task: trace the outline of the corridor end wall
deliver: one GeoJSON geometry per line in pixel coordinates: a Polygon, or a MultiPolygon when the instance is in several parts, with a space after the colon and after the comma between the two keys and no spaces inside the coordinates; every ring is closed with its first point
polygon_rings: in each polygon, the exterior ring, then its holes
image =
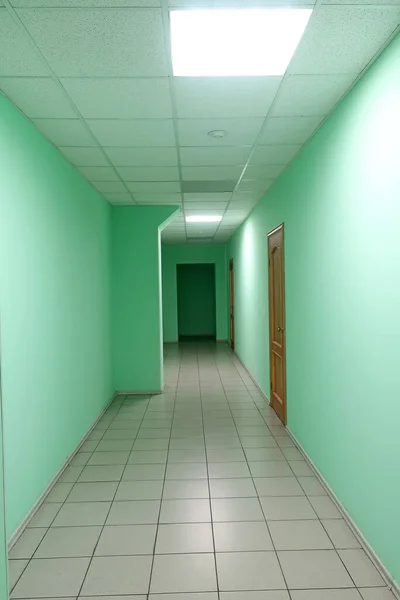
{"type": "Polygon", "coordinates": [[[400,582],[400,479],[398,475],[400,460],[400,377],[399,373],[400,347],[400,238],[399,234],[400,212],[400,134],[400,37],[398,35],[337,108],[321,129],[271,188],[230,242],[227,256],[235,260],[236,350],[264,392],[269,397],[268,274],[267,233],[281,222],[285,223],[285,238],[288,425],[391,574],[400,582]]]}

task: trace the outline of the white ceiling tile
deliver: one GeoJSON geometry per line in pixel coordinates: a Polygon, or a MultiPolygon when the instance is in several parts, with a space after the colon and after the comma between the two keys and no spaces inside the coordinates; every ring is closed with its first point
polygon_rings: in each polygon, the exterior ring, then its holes
{"type": "Polygon", "coordinates": [[[108,166],[108,163],[104,154],[99,148],[91,147],[66,147],[62,146],[58,148],[70,162],[76,166],[108,166]]]}
{"type": "Polygon", "coordinates": [[[356,77],[356,74],[338,74],[334,75],[290,75],[281,86],[280,91],[275,104],[271,112],[273,116],[326,116],[334,107],[350,86],[356,77]]]}
{"type": "Polygon", "coordinates": [[[61,8],[57,9],[18,9],[18,13],[28,31],[55,72],[59,77],[134,76],[164,76],[168,74],[164,43],[161,10],[155,9],[71,9],[61,8]]]}
{"type": "Polygon", "coordinates": [[[182,179],[186,181],[203,181],[226,180],[237,180],[243,171],[243,166],[226,166],[214,167],[182,167],[182,179]]]}
{"type": "Polygon", "coordinates": [[[223,192],[221,193],[185,193],[183,196],[185,203],[190,202],[217,202],[221,201],[224,202],[229,202],[231,196],[231,192],[223,192]]]}
{"type": "Polygon", "coordinates": [[[400,23],[400,7],[354,6],[346,6],[321,6],[313,13],[293,59],[289,67],[289,73],[299,74],[360,73],[400,23]]]}
{"type": "Polygon", "coordinates": [[[83,122],[77,119],[33,119],[32,121],[41,132],[51,141],[57,146],[94,146],[96,145],[95,141],[85,127],[83,122]]]}
{"type": "MultiPolygon", "coordinates": [[[[185,213],[186,215],[197,216],[204,215],[204,209],[188,209],[186,205],[185,208],[185,213]]],[[[208,210],[207,211],[207,215],[216,216],[222,216],[223,212],[223,210],[210,209],[208,210]]],[[[213,223],[209,226],[217,227],[218,223],[213,223]]]]}
{"type": "Polygon", "coordinates": [[[100,181],[98,182],[92,182],[93,184],[100,192],[105,193],[122,194],[126,194],[127,190],[123,183],[119,182],[114,182],[100,181]]]}
{"type": "Polygon", "coordinates": [[[254,165],[271,164],[287,164],[297,153],[300,149],[302,145],[282,144],[278,144],[272,145],[257,146],[251,158],[250,164],[254,165]]]}
{"type": "Polygon", "coordinates": [[[182,198],[181,194],[175,193],[177,194],[145,194],[135,193],[135,199],[138,204],[170,204],[172,205],[177,204],[181,204],[182,198]]]}
{"type": "Polygon", "coordinates": [[[282,172],[286,165],[280,164],[278,165],[274,164],[269,165],[249,165],[246,170],[244,176],[245,179],[274,179],[282,172]]]}
{"type": "Polygon", "coordinates": [[[259,140],[259,144],[304,144],[313,133],[322,121],[322,117],[270,117],[267,120],[259,140]]]}
{"type": "Polygon", "coordinates": [[[237,188],[237,191],[241,192],[248,191],[260,191],[264,192],[271,186],[274,180],[272,179],[242,179],[237,188]]]}
{"type": "Polygon", "coordinates": [[[134,204],[134,201],[131,194],[125,193],[117,193],[103,192],[103,197],[113,204],[134,204]]]}
{"type": "Polygon", "coordinates": [[[123,180],[130,181],[159,181],[163,182],[172,181],[179,181],[179,171],[177,167],[116,167],[123,180]]]}
{"type": "Polygon", "coordinates": [[[205,7],[222,8],[241,7],[241,8],[271,6],[274,7],[310,6],[314,5],[316,0],[169,0],[170,6],[177,7],[188,7],[192,8],[205,7]]]}
{"type": "Polygon", "coordinates": [[[134,118],[172,118],[172,111],[168,78],[64,78],[62,83],[74,103],[84,118],[98,119],[107,118],[129,119],[134,118]]]}
{"type": "Polygon", "coordinates": [[[224,146],[247,145],[253,145],[257,135],[263,123],[263,119],[259,118],[238,118],[234,119],[178,119],[178,132],[180,145],[185,146],[224,146]],[[226,130],[226,136],[222,138],[213,138],[207,135],[210,130],[226,130]]]}
{"type": "Polygon", "coordinates": [[[128,189],[134,193],[142,193],[159,194],[180,193],[181,191],[180,186],[180,182],[127,182],[128,189]]]}
{"type": "Polygon", "coordinates": [[[9,75],[14,76],[44,76],[48,75],[48,71],[43,62],[33,50],[33,46],[29,41],[22,28],[17,26],[15,22],[5,8],[0,8],[0,75],[5,76],[9,75]]]}
{"type": "Polygon", "coordinates": [[[148,120],[144,119],[142,120],[87,120],[88,124],[102,146],[174,146],[175,144],[173,121],[160,119],[148,120]]]}
{"type": "Polygon", "coordinates": [[[242,165],[246,163],[252,147],[250,146],[242,146],[200,147],[192,147],[184,146],[179,149],[182,166],[215,166],[219,165],[223,166],[228,165],[242,165]]]}
{"type": "Polygon", "coordinates": [[[77,115],[62,88],[53,80],[49,78],[27,77],[9,77],[5,78],[0,78],[0,87],[16,106],[30,118],[77,118],[77,115]]]}
{"type": "Polygon", "coordinates": [[[206,210],[213,210],[224,211],[228,203],[226,202],[186,202],[184,205],[186,211],[192,209],[200,209],[202,213],[206,210]]]}
{"type": "Polygon", "coordinates": [[[213,118],[222,117],[226,118],[247,117],[265,117],[272,103],[282,78],[278,77],[174,77],[174,83],[178,118],[213,118]]]}
{"type": "Polygon", "coordinates": [[[11,4],[15,7],[26,7],[31,8],[50,7],[75,7],[83,8],[120,7],[157,7],[161,5],[161,0],[11,0],[11,4]]]}
{"type": "Polygon", "coordinates": [[[177,152],[175,147],[131,147],[105,147],[104,149],[111,161],[116,166],[177,166],[178,164],[177,152]]]}
{"type": "Polygon", "coordinates": [[[120,181],[117,175],[114,170],[110,167],[98,166],[80,166],[79,170],[87,179],[91,181],[102,182],[109,182],[120,181]]]}

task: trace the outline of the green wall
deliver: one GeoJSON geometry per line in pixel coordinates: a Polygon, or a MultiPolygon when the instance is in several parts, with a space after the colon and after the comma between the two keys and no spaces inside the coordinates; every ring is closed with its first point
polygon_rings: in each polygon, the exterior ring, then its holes
{"type": "Polygon", "coordinates": [[[176,268],[177,264],[215,263],[216,296],[216,332],[218,340],[228,340],[227,283],[228,268],[226,260],[226,245],[168,245],[164,244],[162,250],[163,327],[164,341],[169,342],[178,341],[178,313],[176,268]]]}
{"type": "Polygon", "coordinates": [[[2,414],[1,405],[2,407],[1,390],[1,363],[0,365],[0,599],[5,600],[8,598],[8,583],[7,560],[6,526],[5,525],[5,505],[4,482],[3,447],[2,414]]]}
{"type": "Polygon", "coordinates": [[[227,256],[235,259],[236,350],[267,395],[269,390],[268,349],[267,232],[284,220],[285,225],[287,368],[288,425],[322,473],[390,572],[400,581],[400,479],[398,475],[400,460],[400,379],[398,366],[400,358],[400,280],[399,276],[400,244],[400,168],[400,35],[367,72],[313,139],[272,187],[231,241],[227,256]]]}
{"type": "Polygon", "coordinates": [[[0,295],[5,464],[7,505],[7,535],[11,536],[113,393],[111,373],[110,290],[111,247],[110,208],[99,193],[82,177],[11,103],[0,95],[0,295]]]}
{"type": "Polygon", "coordinates": [[[216,336],[215,266],[212,264],[188,264],[177,266],[178,329],[179,336],[216,336]]]}
{"type": "Polygon", "coordinates": [[[112,212],[112,325],[114,386],[117,391],[160,391],[163,385],[162,336],[160,244],[160,230],[180,208],[170,206],[134,206],[130,207],[113,207],[112,212]]]}

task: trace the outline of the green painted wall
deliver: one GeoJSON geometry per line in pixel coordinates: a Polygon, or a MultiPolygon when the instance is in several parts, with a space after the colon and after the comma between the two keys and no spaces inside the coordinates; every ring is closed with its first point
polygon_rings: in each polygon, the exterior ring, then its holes
{"type": "Polygon", "coordinates": [[[216,336],[216,312],[215,289],[215,265],[211,264],[187,264],[185,265],[177,265],[177,288],[178,310],[178,332],[180,336],[216,336]]]}
{"type": "Polygon", "coordinates": [[[11,103],[0,95],[0,291],[3,405],[7,508],[7,534],[11,536],[113,393],[111,372],[110,290],[111,247],[110,206],[11,103]]]}
{"type": "Polygon", "coordinates": [[[113,207],[112,212],[112,327],[114,388],[121,391],[140,391],[161,390],[163,382],[162,338],[161,289],[160,244],[160,230],[179,209],[171,206],[134,206],[132,207],[113,207]]]}
{"type": "Polygon", "coordinates": [[[176,268],[177,264],[215,263],[216,296],[216,331],[218,340],[224,340],[228,339],[227,283],[228,268],[226,258],[226,245],[162,245],[162,252],[163,327],[164,342],[178,342],[178,313],[176,268]]]}
{"type": "Polygon", "coordinates": [[[400,39],[399,35],[368,71],[313,139],[272,187],[231,241],[227,254],[235,258],[236,350],[267,395],[269,391],[268,351],[267,232],[284,220],[285,227],[288,425],[320,470],[390,572],[400,581],[400,480],[398,476],[400,460],[400,379],[398,366],[400,358],[400,281],[399,277],[400,243],[400,168],[400,39]]]}
{"type": "Polygon", "coordinates": [[[8,598],[8,583],[7,560],[6,528],[5,523],[5,504],[4,481],[3,448],[2,432],[1,389],[1,364],[0,366],[0,599],[5,600],[8,598]]]}

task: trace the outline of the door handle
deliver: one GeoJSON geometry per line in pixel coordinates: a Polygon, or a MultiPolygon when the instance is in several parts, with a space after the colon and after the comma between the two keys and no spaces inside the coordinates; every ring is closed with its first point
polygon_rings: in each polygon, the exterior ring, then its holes
{"type": "Polygon", "coordinates": [[[283,333],[284,332],[284,328],[282,328],[279,326],[277,326],[277,329],[278,331],[283,333]]]}

